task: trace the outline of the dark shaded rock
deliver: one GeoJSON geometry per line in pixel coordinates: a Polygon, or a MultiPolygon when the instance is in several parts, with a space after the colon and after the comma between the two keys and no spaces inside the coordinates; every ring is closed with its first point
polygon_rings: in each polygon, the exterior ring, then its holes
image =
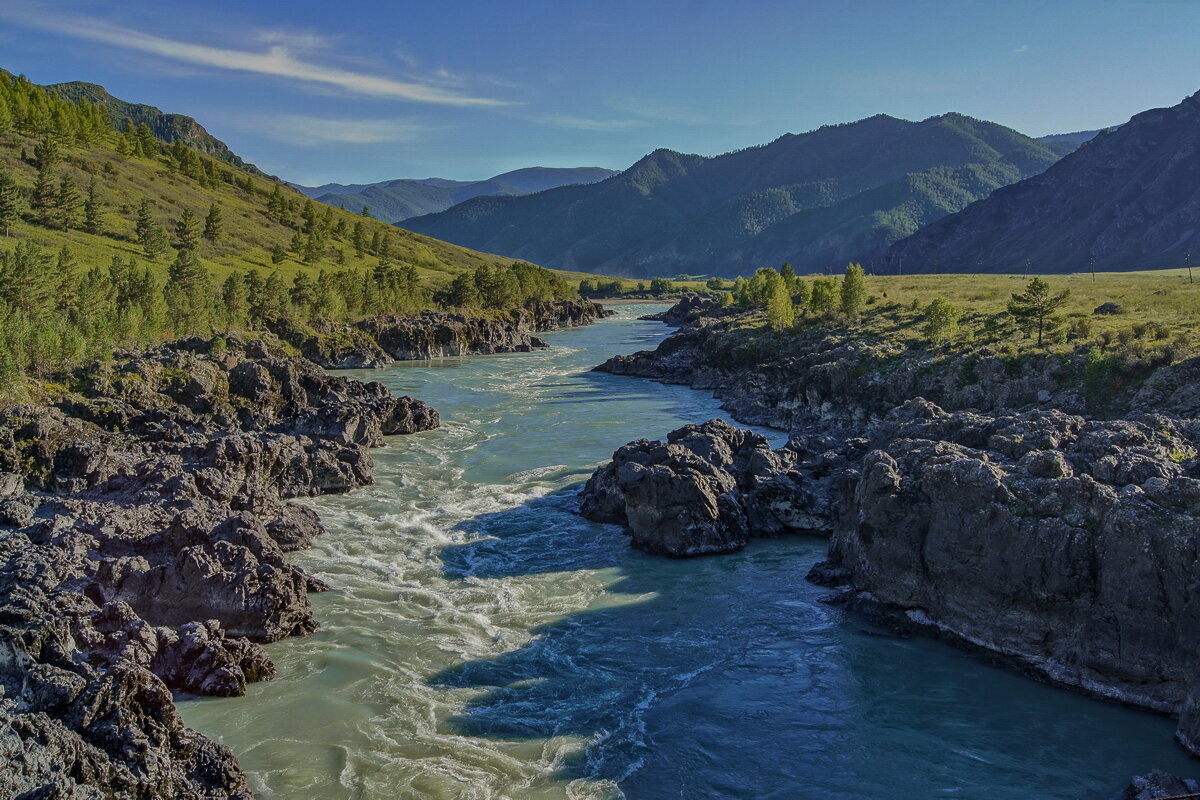
{"type": "Polygon", "coordinates": [[[326,587],[286,560],[284,552],[305,547],[322,529],[315,513],[286,499],[345,490],[371,482],[369,448],[382,444],[385,436],[437,427],[438,413],[416,399],[394,397],[385,387],[328,376],[311,362],[287,357],[276,343],[228,337],[182,340],[79,373],[76,392],[50,407],[26,405],[0,409],[0,603],[0,750],[15,767],[0,774],[0,795],[33,797],[238,798],[250,796],[231,752],[184,727],[172,703],[172,693],[226,696],[244,694],[248,682],[271,678],[275,668],[259,643],[311,632],[316,626],[307,594],[326,587]]]}
{"type": "Polygon", "coordinates": [[[1158,800],[1186,795],[1200,793],[1200,782],[1171,775],[1158,770],[1143,775],[1134,777],[1129,786],[1121,796],[1121,800],[1158,800]]]}
{"type": "Polygon", "coordinates": [[[1115,302],[1110,301],[1102,304],[1094,309],[1093,314],[1098,315],[1113,315],[1122,313],[1123,309],[1121,305],[1115,302]]]}

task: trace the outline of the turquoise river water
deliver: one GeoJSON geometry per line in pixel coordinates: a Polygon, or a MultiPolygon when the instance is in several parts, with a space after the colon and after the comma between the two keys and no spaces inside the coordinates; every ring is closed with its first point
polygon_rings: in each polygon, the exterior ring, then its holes
{"type": "Polygon", "coordinates": [[[510,800],[563,798],[669,800],[724,798],[1107,800],[1138,772],[1158,767],[1193,775],[1195,766],[1172,743],[1172,722],[1040,685],[939,642],[891,636],[820,600],[830,593],[803,580],[826,543],[811,537],[757,542],[741,554],[682,561],[650,557],[631,550],[619,529],[586,522],[573,512],[580,482],[627,440],[662,436],[682,424],[725,416],[707,393],[588,371],[611,355],[652,347],[670,331],[662,323],[637,321],[647,306],[624,306],[616,319],[549,335],[553,348],[538,353],[442,360],[351,374],[426,400],[442,413],[442,429],[394,439],[375,453],[377,484],[346,495],[313,501],[329,532],[294,560],[335,588],[313,598],[320,632],[269,646],[280,677],[253,686],[244,698],[193,700],[181,704],[187,723],[233,748],[260,798],[510,800]]]}

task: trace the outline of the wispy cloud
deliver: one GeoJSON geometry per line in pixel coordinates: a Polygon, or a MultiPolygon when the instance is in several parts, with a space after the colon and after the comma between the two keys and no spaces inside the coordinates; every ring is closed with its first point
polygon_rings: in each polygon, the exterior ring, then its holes
{"type": "Polygon", "coordinates": [[[358,94],[394,98],[423,103],[459,106],[497,106],[510,104],[498,99],[468,96],[434,84],[445,80],[442,76],[428,82],[391,78],[318,64],[297,54],[297,50],[324,45],[326,40],[315,34],[301,37],[276,31],[266,32],[261,40],[267,46],[265,51],[244,50],[185,42],[114,25],[98,20],[59,15],[27,14],[11,9],[1,9],[0,16],[18,24],[190,64],[278,77],[333,87],[358,94]]]}
{"type": "Polygon", "coordinates": [[[376,144],[414,141],[435,128],[404,119],[332,119],[298,114],[263,114],[259,115],[242,115],[225,121],[228,125],[250,131],[272,140],[303,147],[330,144],[376,144]]]}
{"type": "Polygon", "coordinates": [[[1027,44],[1023,44],[1014,48],[1012,52],[1020,54],[1021,53],[1025,53],[1030,50],[1030,46],[1027,44]]]}
{"type": "Polygon", "coordinates": [[[552,115],[541,118],[540,122],[565,128],[594,131],[611,131],[624,130],[632,128],[644,127],[648,124],[645,120],[631,119],[598,119],[574,116],[560,115],[552,115]]]}

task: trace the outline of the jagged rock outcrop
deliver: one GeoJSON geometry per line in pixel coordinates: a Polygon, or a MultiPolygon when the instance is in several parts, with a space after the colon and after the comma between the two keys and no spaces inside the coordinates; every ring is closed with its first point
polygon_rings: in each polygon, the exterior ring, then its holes
{"type": "Polygon", "coordinates": [[[597,470],[581,492],[580,513],[594,521],[621,524],[630,532],[635,548],[675,558],[736,551],[744,547],[750,537],[802,532],[828,532],[830,521],[828,453],[804,460],[799,450],[790,446],[773,451],[764,437],[716,419],[700,425],[688,425],[669,434],[666,442],[639,440],[618,449],[610,463],[597,470]]]}
{"type": "Polygon", "coordinates": [[[12,766],[0,776],[4,796],[171,798],[250,797],[229,750],[185,728],[172,702],[172,692],[209,695],[241,695],[249,682],[274,676],[274,666],[259,643],[311,632],[316,626],[307,594],[325,587],[284,558],[322,531],[315,513],[286,499],[345,490],[371,481],[370,449],[389,435],[436,427],[437,412],[413,398],[395,398],[384,386],[331,377],[306,360],[285,357],[280,349],[230,336],[177,342],[82,371],[64,397],[51,406],[14,406],[0,411],[0,746],[12,766]]]}
{"type": "Polygon", "coordinates": [[[487,316],[472,316],[454,313],[426,311],[417,316],[390,314],[369,318],[353,324],[320,323],[304,329],[285,318],[270,323],[271,331],[300,350],[305,357],[328,369],[373,368],[385,366],[395,360],[421,360],[467,355],[527,352],[548,346],[536,333],[591,324],[614,313],[589,300],[530,301],[524,307],[487,316]]]}
{"type": "Polygon", "coordinates": [[[1200,547],[1194,527],[1200,512],[1200,423],[1148,414],[1130,420],[1098,421],[1045,408],[1014,414],[950,413],[919,397],[858,429],[812,429],[773,452],[762,437],[717,421],[674,431],[665,442],[638,441],[625,446],[589,480],[581,496],[581,512],[591,519],[627,526],[637,547],[656,554],[687,556],[738,550],[751,536],[832,532],[828,561],[812,569],[810,580],[845,587],[842,601],[971,647],[980,648],[1056,684],[1180,718],[1178,738],[1185,748],[1200,753],[1200,685],[1194,680],[1200,653],[1200,547]]]}
{"type": "Polygon", "coordinates": [[[1125,791],[1121,796],[1120,800],[1161,800],[1196,794],[1200,794],[1200,782],[1171,775],[1158,770],[1143,775],[1134,777],[1125,791]]]}

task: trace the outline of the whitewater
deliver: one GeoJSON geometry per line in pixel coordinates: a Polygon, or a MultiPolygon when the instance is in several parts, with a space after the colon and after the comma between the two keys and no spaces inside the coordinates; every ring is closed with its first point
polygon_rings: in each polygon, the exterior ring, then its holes
{"type": "MultiPolygon", "coordinates": [[[[374,454],[377,483],[353,493],[311,500],[329,532],[294,560],[333,588],[312,598],[321,628],[315,635],[267,646],[280,674],[241,698],[188,700],[179,704],[188,724],[233,748],[259,798],[538,800],[789,798],[922,800],[943,797],[1001,800],[1105,798],[1151,767],[1187,773],[1193,764],[1171,742],[1172,722],[1044,686],[939,642],[896,636],[823,601],[831,592],[804,581],[808,568],[824,555],[825,541],[806,537],[756,542],[741,554],[679,562],[633,552],[618,528],[587,522],[574,513],[579,484],[620,445],[637,438],[659,438],[683,424],[727,417],[707,392],[589,371],[611,355],[654,347],[670,330],[636,316],[664,307],[623,306],[617,316],[588,327],[549,334],[551,349],[534,353],[397,364],[384,370],[345,373],[430,402],[442,414],[442,429],[392,439],[374,454]]],[[[763,430],[778,444],[784,434],[763,430]]]]}

